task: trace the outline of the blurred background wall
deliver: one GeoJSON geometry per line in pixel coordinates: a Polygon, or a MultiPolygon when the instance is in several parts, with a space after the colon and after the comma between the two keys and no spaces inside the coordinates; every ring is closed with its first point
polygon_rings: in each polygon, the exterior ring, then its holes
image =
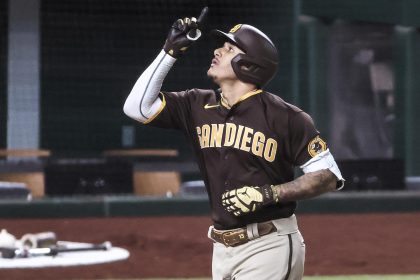
{"type": "Polygon", "coordinates": [[[420,116],[416,108],[420,105],[418,72],[420,33],[419,2],[410,0],[390,1],[381,0],[367,1],[327,1],[317,0],[311,1],[301,0],[300,5],[300,15],[297,20],[300,27],[297,33],[300,54],[297,65],[303,64],[307,67],[298,67],[297,84],[304,80],[304,89],[295,91],[300,98],[299,102],[307,108],[317,120],[323,120],[330,144],[339,159],[400,159],[404,164],[405,175],[414,179],[420,174],[420,166],[416,158],[419,153],[420,136],[417,121],[420,116]]]}
{"type": "MultiPolygon", "coordinates": [[[[219,28],[225,30],[238,23],[248,23],[256,26],[268,34],[279,49],[280,65],[277,75],[266,89],[301,107],[313,116],[320,131],[329,144],[336,158],[341,161],[371,169],[381,163],[384,168],[378,172],[405,176],[414,182],[420,177],[420,163],[416,158],[420,153],[420,134],[417,122],[420,117],[420,82],[418,78],[420,57],[420,2],[412,0],[387,1],[301,0],[230,1],[222,0],[203,1],[183,0],[59,0],[0,0],[0,149],[46,149],[56,156],[76,156],[97,155],[107,150],[122,149],[177,149],[180,156],[191,158],[191,152],[183,135],[177,132],[142,126],[123,115],[122,108],[125,99],[139,75],[151,63],[162,47],[169,29],[175,19],[186,16],[198,16],[203,6],[208,5],[211,9],[207,29],[219,28]]],[[[169,74],[162,89],[176,91],[194,87],[203,88],[214,87],[205,74],[210,63],[214,45],[206,36],[194,45],[169,74]]]]}

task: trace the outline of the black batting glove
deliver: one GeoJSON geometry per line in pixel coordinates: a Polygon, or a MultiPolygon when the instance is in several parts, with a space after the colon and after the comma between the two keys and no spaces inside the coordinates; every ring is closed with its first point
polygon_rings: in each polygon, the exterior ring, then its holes
{"type": "Polygon", "coordinates": [[[254,212],[268,205],[272,205],[278,202],[278,198],[271,185],[265,185],[261,187],[257,186],[244,186],[240,188],[225,192],[222,196],[222,204],[228,212],[232,212],[236,216],[240,216],[252,212],[254,212]]]}
{"type": "Polygon", "coordinates": [[[167,53],[173,57],[176,58],[180,57],[190,46],[194,41],[188,38],[187,35],[191,29],[197,29],[197,24],[196,20],[193,16],[193,18],[189,18],[179,19],[175,21],[170,30],[166,41],[163,48],[165,51],[167,53]]]}
{"type": "Polygon", "coordinates": [[[188,48],[192,43],[201,37],[201,29],[204,27],[209,10],[208,7],[204,7],[202,10],[198,20],[194,17],[190,18],[179,19],[173,24],[169,33],[167,39],[163,48],[165,52],[172,56],[172,57],[177,58],[183,54],[188,48]]]}

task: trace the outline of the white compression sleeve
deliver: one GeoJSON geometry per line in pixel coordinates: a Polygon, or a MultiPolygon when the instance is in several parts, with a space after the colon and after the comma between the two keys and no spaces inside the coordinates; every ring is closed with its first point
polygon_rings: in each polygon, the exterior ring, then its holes
{"type": "Polygon", "coordinates": [[[156,114],[160,109],[162,102],[158,96],[164,79],[176,60],[176,59],[167,54],[163,49],[157,57],[147,69],[140,76],[132,89],[125,102],[123,110],[126,115],[140,122],[144,122],[156,114]]]}
{"type": "Polygon", "coordinates": [[[345,181],[336,163],[334,158],[330,152],[328,148],[326,151],[321,152],[301,166],[300,167],[303,171],[305,173],[314,172],[319,170],[328,169],[335,175],[338,181],[337,187],[337,191],[344,187],[344,181],[345,181]]]}

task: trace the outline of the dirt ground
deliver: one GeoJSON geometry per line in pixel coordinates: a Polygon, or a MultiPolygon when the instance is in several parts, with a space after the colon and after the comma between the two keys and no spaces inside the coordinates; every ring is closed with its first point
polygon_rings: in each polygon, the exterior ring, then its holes
{"type": "MultiPolygon", "coordinates": [[[[87,279],[161,277],[181,277],[211,276],[211,243],[206,236],[210,221],[208,217],[143,217],[138,218],[57,219],[0,219],[0,228],[5,228],[19,239],[23,234],[47,231],[55,232],[59,240],[98,243],[109,240],[115,246],[126,248],[131,254],[128,260],[104,264],[63,268],[19,269],[0,269],[0,279],[87,279]]],[[[369,274],[420,274],[420,211],[419,213],[389,214],[371,214],[355,215],[351,214],[305,215],[298,216],[299,225],[307,245],[305,275],[369,274]]]]}

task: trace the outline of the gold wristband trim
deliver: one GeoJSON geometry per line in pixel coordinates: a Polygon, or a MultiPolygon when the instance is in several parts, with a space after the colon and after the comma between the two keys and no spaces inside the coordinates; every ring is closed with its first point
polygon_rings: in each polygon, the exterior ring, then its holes
{"type": "Polygon", "coordinates": [[[166,105],[166,100],[164,95],[161,91],[160,93],[162,97],[162,102],[160,107],[158,111],[152,116],[144,122],[143,123],[143,124],[147,124],[151,122],[162,112],[166,105]]]}

